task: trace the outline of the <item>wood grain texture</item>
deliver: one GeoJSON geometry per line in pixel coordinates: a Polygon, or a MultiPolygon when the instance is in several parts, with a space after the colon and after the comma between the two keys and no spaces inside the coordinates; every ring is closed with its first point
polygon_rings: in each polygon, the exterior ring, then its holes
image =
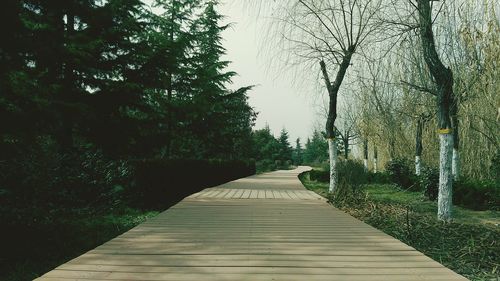
{"type": "Polygon", "coordinates": [[[467,280],[407,245],[372,227],[332,207],[320,196],[304,189],[297,177],[307,167],[301,167],[292,171],[281,171],[249,177],[204,190],[185,199],[168,210],[108,242],[60,266],[37,279],[41,281],[84,280],[226,280],[380,280],[467,280]]]}

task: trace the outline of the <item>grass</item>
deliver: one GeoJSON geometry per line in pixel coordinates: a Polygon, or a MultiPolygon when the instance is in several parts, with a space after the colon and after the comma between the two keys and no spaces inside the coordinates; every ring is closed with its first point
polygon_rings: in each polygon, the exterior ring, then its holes
{"type": "MultiPolygon", "coordinates": [[[[474,211],[454,206],[454,220],[450,223],[439,222],[436,217],[437,209],[436,202],[427,201],[421,192],[411,192],[400,190],[393,185],[383,184],[370,184],[363,186],[355,192],[351,190],[342,198],[336,198],[333,203],[338,208],[404,242],[444,265],[472,280],[497,280],[500,276],[500,216],[498,211],[474,211]]],[[[309,189],[327,198],[328,183],[310,181],[306,175],[301,177],[303,184],[309,189]]]]}
{"type": "Polygon", "coordinates": [[[7,225],[2,229],[4,237],[0,243],[2,250],[0,254],[0,280],[7,281],[32,280],[75,257],[80,255],[123,233],[149,218],[157,215],[158,211],[147,211],[125,207],[121,207],[105,213],[90,215],[86,212],[56,217],[50,220],[42,222],[31,222],[24,224],[19,223],[7,225]]]}

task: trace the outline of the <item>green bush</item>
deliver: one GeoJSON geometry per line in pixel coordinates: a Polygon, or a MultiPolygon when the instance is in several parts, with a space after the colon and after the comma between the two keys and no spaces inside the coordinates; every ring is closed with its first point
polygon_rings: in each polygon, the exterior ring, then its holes
{"type": "MultiPolygon", "coordinates": [[[[469,209],[478,210],[500,210],[500,186],[494,181],[461,180],[453,182],[453,203],[469,209]]],[[[438,198],[439,186],[439,170],[434,168],[424,168],[419,178],[419,185],[423,188],[425,196],[430,200],[434,201],[438,198]]]]}
{"type": "Polygon", "coordinates": [[[434,168],[424,167],[423,166],[420,176],[418,177],[420,188],[420,189],[424,191],[424,195],[430,200],[432,201],[436,200],[438,196],[439,180],[439,170],[434,168]]]}
{"type": "Polygon", "coordinates": [[[491,181],[459,180],[461,181],[454,182],[453,191],[453,203],[474,210],[500,210],[500,187],[497,182],[491,181]]]}
{"type": "Polygon", "coordinates": [[[319,170],[314,169],[309,172],[310,180],[314,181],[323,182],[329,182],[330,178],[330,174],[329,170],[319,170]]]}
{"type": "Polygon", "coordinates": [[[338,171],[339,181],[345,181],[353,190],[359,188],[363,184],[368,183],[368,174],[365,170],[364,165],[360,161],[350,160],[342,160],[344,161],[339,161],[338,166],[338,171]]]}
{"type": "Polygon", "coordinates": [[[386,170],[391,181],[396,184],[402,188],[407,189],[413,189],[418,186],[416,186],[416,180],[413,174],[413,169],[411,169],[411,162],[405,159],[400,158],[396,158],[386,164],[386,170]]]}
{"type": "MultiPolygon", "coordinates": [[[[366,172],[362,163],[358,161],[352,160],[341,160],[337,162],[337,167],[338,177],[339,183],[344,182],[353,188],[356,188],[363,184],[368,183],[368,175],[366,172]]],[[[309,172],[310,180],[314,181],[323,182],[329,182],[330,178],[329,172],[328,168],[323,170],[313,170],[309,172]]]]}
{"type": "Polygon", "coordinates": [[[33,146],[20,148],[13,147],[12,158],[5,162],[0,161],[0,217],[6,218],[11,221],[19,219],[21,224],[26,216],[38,221],[49,221],[59,212],[86,209],[93,212],[99,211],[99,207],[111,207],[120,199],[123,190],[130,180],[131,168],[127,161],[107,159],[100,150],[90,148],[82,149],[76,149],[70,152],[62,153],[52,140],[48,138],[41,138],[33,146]]]}

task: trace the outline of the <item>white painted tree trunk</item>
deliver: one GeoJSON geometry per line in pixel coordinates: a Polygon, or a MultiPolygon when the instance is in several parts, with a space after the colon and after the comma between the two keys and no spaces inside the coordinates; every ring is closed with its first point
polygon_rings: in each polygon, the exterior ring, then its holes
{"type": "Polygon", "coordinates": [[[330,168],[330,177],[329,192],[332,193],[336,190],[337,184],[337,167],[336,169],[337,163],[337,158],[338,160],[336,141],[333,139],[328,139],[329,150],[330,168]]]}
{"type": "Polygon", "coordinates": [[[368,159],[364,159],[364,166],[365,172],[368,172],[368,159]]]}
{"type": "Polygon", "coordinates": [[[455,148],[453,149],[452,166],[452,172],[454,180],[458,180],[458,179],[460,176],[460,158],[459,151],[455,148]]]}
{"type": "Polygon", "coordinates": [[[378,159],[376,158],[374,158],[374,173],[377,173],[378,169],[378,159]]]}
{"type": "Polygon", "coordinates": [[[421,157],[419,156],[415,156],[415,173],[418,177],[419,176],[421,175],[421,157]]]}
{"type": "Polygon", "coordinates": [[[440,172],[439,183],[438,206],[438,220],[448,221],[451,219],[452,211],[452,181],[453,183],[452,166],[453,142],[453,134],[440,134],[440,172]]]}

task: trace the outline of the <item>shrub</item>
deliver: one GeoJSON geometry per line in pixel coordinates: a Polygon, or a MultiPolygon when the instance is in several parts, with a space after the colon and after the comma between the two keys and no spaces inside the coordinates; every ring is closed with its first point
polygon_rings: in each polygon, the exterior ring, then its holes
{"type": "Polygon", "coordinates": [[[312,169],[309,174],[310,180],[314,181],[323,182],[329,182],[330,176],[330,174],[328,170],[320,170],[312,169]]]}
{"type": "Polygon", "coordinates": [[[264,159],[266,160],[261,160],[256,162],[256,171],[260,173],[265,172],[272,171],[277,169],[275,162],[269,159],[264,159]]]}
{"type": "Polygon", "coordinates": [[[424,189],[424,194],[428,199],[432,201],[436,200],[438,196],[439,182],[439,170],[434,168],[424,167],[423,167],[421,171],[421,175],[418,177],[419,181],[420,189],[424,189]]]}
{"type": "Polygon", "coordinates": [[[401,187],[405,189],[410,189],[416,187],[415,185],[416,181],[412,171],[410,162],[405,159],[397,158],[388,162],[386,166],[386,170],[391,181],[401,187]]]}
{"type": "Polygon", "coordinates": [[[491,181],[460,180],[454,183],[453,190],[453,203],[474,210],[500,210],[500,187],[497,182],[491,181]]]}
{"type": "MultiPolygon", "coordinates": [[[[461,180],[453,182],[453,203],[456,205],[475,210],[500,210],[500,186],[494,181],[461,180]]],[[[419,178],[419,184],[424,190],[425,196],[430,200],[435,200],[438,198],[439,186],[439,170],[434,168],[424,168],[420,177],[419,178]]]]}
{"type": "Polygon", "coordinates": [[[339,161],[338,166],[338,173],[339,181],[344,181],[354,190],[359,188],[362,184],[366,184],[368,181],[368,175],[365,170],[364,166],[360,161],[350,160],[346,160],[342,161],[339,161]]]}
{"type": "MultiPolygon", "coordinates": [[[[353,188],[357,188],[357,187],[368,182],[368,175],[366,172],[362,163],[358,161],[352,160],[340,160],[337,164],[337,168],[339,183],[344,182],[349,186],[353,188]]],[[[329,168],[322,170],[313,170],[309,172],[310,180],[314,181],[325,182],[329,182],[330,178],[329,172],[329,168]]]]}

